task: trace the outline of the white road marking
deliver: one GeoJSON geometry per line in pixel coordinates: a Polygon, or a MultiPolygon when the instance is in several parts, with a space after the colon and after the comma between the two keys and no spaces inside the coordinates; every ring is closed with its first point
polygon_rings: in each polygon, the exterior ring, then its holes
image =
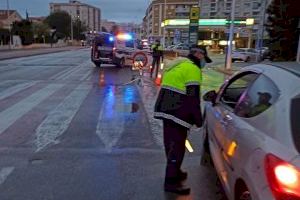
{"type": "Polygon", "coordinates": [[[72,76],[76,73],[82,69],[84,68],[82,67],[86,67],[90,62],[91,61],[87,61],[83,63],[78,66],[75,70],[70,73],[69,73],[64,76],[59,77],[59,79],[67,80],[68,78],[72,76]]]}
{"type": "Polygon", "coordinates": [[[60,80],[68,76],[74,72],[81,69],[81,68],[82,67],[78,66],[76,67],[75,67],[70,70],[68,69],[66,72],[55,78],[55,80],[60,80]]]}
{"type": "Polygon", "coordinates": [[[96,133],[105,146],[105,149],[109,152],[111,152],[113,147],[114,147],[121,137],[124,130],[125,122],[125,114],[130,112],[130,110],[128,110],[128,105],[126,105],[123,101],[123,99],[122,94],[115,94],[114,92],[114,88],[110,86],[109,90],[111,90],[105,95],[107,95],[104,99],[103,101],[101,110],[98,119],[98,121],[96,133]]]}
{"type": "Polygon", "coordinates": [[[17,93],[30,87],[36,84],[36,82],[29,82],[27,83],[19,84],[15,86],[9,88],[1,92],[0,93],[0,100],[2,100],[12,95],[17,93]]]}
{"type": "Polygon", "coordinates": [[[36,152],[40,151],[51,144],[57,144],[60,142],[56,139],[60,136],[66,131],[75,115],[78,111],[81,105],[86,97],[90,91],[92,87],[91,85],[81,84],[76,88],[52,111],[51,111],[47,117],[40,125],[36,130],[36,138],[34,142],[36,146],[36,152]]]}
{"type": "Polygon", "coordinates": [[[154,119],[154,110],[156,98],[153,98],[154,95],[156,97],[157,94],[153,95],[151,91],[153,90],[153,88],[147,87],[137,87],[141,97],[149,122],[152,134],[157,145],[161,148],[165,147],[164,146],[163,139],[163,125],[161,120],[154,119]]]}
{"type": "Polygon", "coordinates": [[[60,84],[51,84],[46,87],[41,89],[14,105],[1,112],[0,113],[0,135],[10,126],[14,123],[20,118],[40,103],[45,100],[56,91],[62,87],[64,85],[60,84]]]}
{"type": "Polygon", "coordinates": [[[0,185],[4,183],[8,176],[13,172],[15,168],[13,167],[5,167],[1,169],[0,172],[0,185]]]}
{"type": "Polygon", "coordinates": [[[72,70],[74,70],[74,68],[70,68],[72,69],[68,68],[66,69],[65,69],[54,75],[50,77],[50,80],[58,79],[56,78],[60,76],[63,74],[68,72],[72,70]]]}
{"type": "Polygon", "coordinates": [[[80,79],[80,81],[82,81],[88,78],[92,73],[92,71],[88,71],[87,73],[83,75],[80,79]]]}

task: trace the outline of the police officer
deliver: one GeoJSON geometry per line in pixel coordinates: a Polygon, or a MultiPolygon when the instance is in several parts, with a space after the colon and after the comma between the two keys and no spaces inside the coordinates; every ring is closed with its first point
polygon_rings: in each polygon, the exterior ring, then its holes
{"type": "Polygon", "coordinates": [[[155,78],[156,78],[158,74],[158,70],[160,65],[160,59],[163,58],[163,49],[161,45],[159,40],[156,40],[156,43],[151,47],[152,51],[152,55],[153,59],[151,71],[151,79],[152,77],[153,71],[155,68],[155,78]]]}
{"type": "Polygon", "coordinates": [[[163,120],[163,129],[165,153],[167,158],[167,162],[164,187],[165,191],[185,195],[190,194],[190,188],[184,186],[181,182],[187,178],[187,173],[181,170],[181,165],[184,157],[185,149],[185,143],[188,131],[194,124],[198,127],[202,127],[202,118],[200,104],[200,87],[202,79],[202,69],[205,64],[212,62],[204,48],[197,46],[193,46],[187,58],[182,58],[178,59],[166,69],[163,75],[162,86],[155,105],[154,117],[163,120]]]}

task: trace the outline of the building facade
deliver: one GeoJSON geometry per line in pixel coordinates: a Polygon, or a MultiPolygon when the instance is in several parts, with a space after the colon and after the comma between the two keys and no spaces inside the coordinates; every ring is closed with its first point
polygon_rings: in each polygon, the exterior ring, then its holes
{"type": "Polygon", "coordinates": [[[21,21],[22,19],[21,15],[15,10],[8,10],[10,11],[4,10],[0,10],[0,28],[6,29],[8,30],[10,29],[12,24],[13,24],[13,22],[17,21],[21,21]]]}
{"type": "Polygon", "coordinates": [[[69,3],[50,3],[50,12],[53,13],[59,11],[64,11],[68,13],[72,18],[74,20],[79,18],[81,22],[85,24],[89,31],[101,31],[101,10],[98,8],[78,1],[70,0],[69,3]]]}
{"type": "MultiPolygon", "coordinates": [[[[236,19],[247,18],[253,18],[254,20],[254,24],[252,28],[252,37],[255,38],[260,34],[258,30],[262,29],[262,23],[264,18],[264,16],[266,20],[266,15],[265,13],[267,8],[271,2],[271,0],[236,0],[235,5],[235,17],[236,19]]],[[[230,19],[232,7],[232,4],[233,0],[200,0],[201,14],[201,18],[213,19],[218,18],[225,18],[230,19]]]]}
{"type": "MultiPolygon", "coordinates": [[[[217,45],[220,43],[224,45],[228,37],[230,20],[233,0],[181,0],[153,0],[146,11],[143,21],[143,36],[150,39],[155,38],[159,39],[165,36],[166,46],[175,43],[187,43],[189,34],[189,17],[190,7],[200,5],[199,38],[199,43],[206,45],[217,45]],[[164,6],[166,2],[166,16],[164,16],[164,6]]],[[[236,0],[235,9],[235,38],[240,47],[253,47],[256,42],[262,34],[264,18],[266,19],[265,11],[272,0],[236,0]]]]}
{"type": "MultiPolygon", "coordinates": [[[[164,29],[161,26],[162,22],[166,19],[188,19],[189,17],[190,8],[195,5],[198,5],[198,0],[153,0],[147,8],[145,16],[143,20],[143,31],[144,37],[147,37],[154,40],[162,38],[164,33],[164,29]]],[[[173,34],[175,33],[170,33],[173,34]]]]}

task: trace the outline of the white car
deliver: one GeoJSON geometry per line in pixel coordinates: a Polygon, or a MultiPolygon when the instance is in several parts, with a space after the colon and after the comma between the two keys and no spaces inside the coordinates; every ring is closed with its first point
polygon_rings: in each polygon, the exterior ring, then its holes
{"type": "Polygon", "coordinates": [[[229,200],[300,200],[300,143],[300,65],[295,63],[274,63],[272,64],[259,64],[246,67],[226,81],[222,86],[218,92],[212,91],[205,94],[203,98],[206,101],[204,109],[204,155],[210,154],[212,161],[229,200]]]}
{"type": "Polygon", "coordinates": [[[259,52],[257,50],[250,48],[241,48],[234,50],[232,53],[232,62],[238,61],[242,61],[247,62],[251,60],[256,60],[256,57],[259,56],[259,52]]]}
{"type": "Polygon", "coordinates": [[[179,45],[172,48],[174,49],[171,49],[179,55],[177,56],[180,56],[187,57],[190,51],[190,49],[188,45],[179,45]]]}

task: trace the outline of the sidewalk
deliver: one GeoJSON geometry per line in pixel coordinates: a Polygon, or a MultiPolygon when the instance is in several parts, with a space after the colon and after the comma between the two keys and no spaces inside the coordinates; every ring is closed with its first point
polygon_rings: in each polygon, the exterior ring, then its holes
{"type": "Polygon", "coordinates": [[[17,58],[30,56],[46,54],[51,53],[53,53],[65,51],[76,50],[85,48],[87,47],[75,46],[69,46],[65,47],[61,47],[49,48],[31,49],[10,50],[8,50],[0,51],[0,60],[3,60],[17,58]]]}

